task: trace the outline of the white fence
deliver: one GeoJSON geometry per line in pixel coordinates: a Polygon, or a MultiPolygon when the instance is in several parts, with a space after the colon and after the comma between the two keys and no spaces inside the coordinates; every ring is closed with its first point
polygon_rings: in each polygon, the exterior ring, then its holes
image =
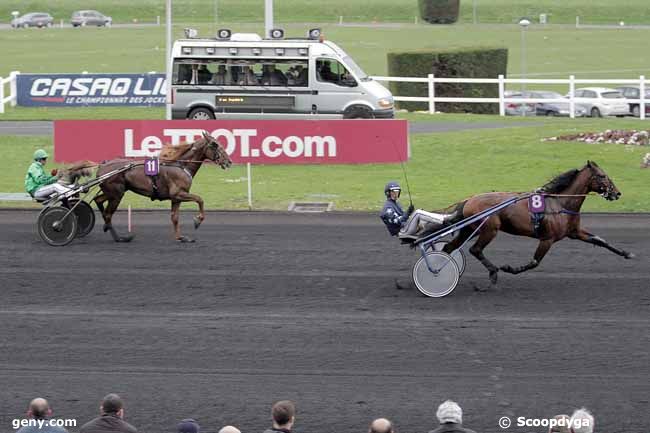
{"type": "Polygon", "coordinates": [[[12,106],[16,106],[17,102],[17,94],[16,79],[18,74],[19,76],[19,71],[12,71],[7,78],[0,78],[0,114],[4,113],[5,109],[5,103],[9,102],[12,106]],[[5,85],[9,83],[9,94],[5,98],[5,85]]]}
{"type": "Polygon", "coordinates": [[[646,81],[644,76],[640,76],[639,79],[577,79],[572,75],[567,79],[506,79],[502,74],[494,79],[472,78],[439,78],[430,73],[427,78],[373,76],[372,78],[378,81],[411,82],[428,83],[428,95],[420,97],[404,96],[393,96],[396,101],[428,102],[429,113],[433,115],[436,111],[435,106],[436,102],[475,103],[494,103],[499,105],[499,114],[504,117],[506,103],[569,103],[570,118],[575,118],[575,92],[576,84],[591,84],[636,85],[640,86],[640,99],[624,99],[628,103],[638,103],[640,107],[640,118],[645,120],[645,108],[646,102],[650,103],[645,97],[646,81]],[[568,99],[514,98],[505,98],[505,84],[540,84],[551,85],[569,84],[568,99]],[[438,83],[490,84],[498,84],[498,98],[441,97],[435,96],[435,86],[438,83]]]}

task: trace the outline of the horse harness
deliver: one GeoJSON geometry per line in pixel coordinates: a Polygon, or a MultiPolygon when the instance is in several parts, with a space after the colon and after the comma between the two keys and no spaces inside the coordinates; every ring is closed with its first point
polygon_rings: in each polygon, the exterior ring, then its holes
{"type": "Polygon", "coordinates": [[[537,191],[528,198],[528,208],[533,226],[533,235],[535,238],[539,238],[541,233],[540,232],[542,222],[547,214],[565,214],[575,216],[580,215],[580,212],[573,211],[563,208],[556,212],[546,212],[546,196],[557,196],[557,194],[548,194],[537,191]]]}
{"type": "MultiPolygon", "coordinates": [[[[160,195],[158,185],[158,180],[159,174],[154,174],[156,175],[151,175],[147,176],[152,180],[152,194],[150,198],[152,202],[156,200],[162,201],[168,198],[160,195]]],[[[188,176],[191,182],[193,179],[191,172],[184,166],[178,162],[161,162],[159,166],[164,166],[177,167],[182,169],[188,176]]]]}

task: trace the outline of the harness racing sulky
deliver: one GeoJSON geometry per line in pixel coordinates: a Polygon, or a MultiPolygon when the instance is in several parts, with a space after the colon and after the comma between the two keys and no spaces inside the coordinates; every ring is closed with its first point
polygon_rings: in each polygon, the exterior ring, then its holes
{"type": "MultiPolygon", "coordinates": [[[[589,232],[581,226],[580,210],[589,193],[596,193],[609,201],[620,199],[621,194],[607,174],[594,161],[588,161],[584,167],[562,173],[534,192],[523,193],[511,192],[496,192],[477,195],[449,207],[450,213],[441,215],[445,218],[443,223],[428,222],[422,226],[414,239],[403,238],[402,242],[418,249],[421,256],[413,266],[412,277],[415,285],[422,294],[431,297],[442,297],[452,293],[465,269],[466,259],[463,247],[472,239],[477,238],[468,251],[488,269],[491,288],[497,285],[498,271],[515,274],[537,268],[553,244],[567,237],[605,248],[627,259],[633,258],[634,254],[613,246],[600,237],[589,232]],[[532,259],[528,263],[518,266],[505,265],[497,268],[482,252],[500,231],[513,235],[537,238],[539,242],[532,259]],[[452,235],[456,236],[447,243],[443,239],[452,235]]],[[[476,290],[486,290],[478,286],[476,290]]]]}
{"type": "Polygon", "coordinates": [[[224,169],[230,168],[232,162],[225,149],[208,132],[203,132],[200,139],[192,143],[176,145],[167,145],[162,148],[158,158],[145,161],[134,161],[126,159],[116,159],[102,162],[98,165],[88,162],[76,163],[62,170],[62,174],[70,185],[67,191],[39,200],[45,207],[39,215],[37,224],[40,237],[48,244],[54,246],[65,246],[76,238],[85,236],[91,232],[95,224],[95,214],[89,203],[95,202],[104,220],[103,230],[110,233],[115,242],[128,242],[134,239],[132,235],[120,236],[112,225],[112,218],[126,192],[131,191],[154,200],[171,200],[171,217],[175,239],[181,242],[194,242],[191,238],[181,235],[179,221],[179,210],[182,202],[196,202],[199,208],[199,214],[193,218],[194,228],[198,229],[205,218],[204,203],[200,196],[190,193],[191,183],[205,160],[210,160],[224,169]],[[91,175],[90,167],[97,167],[96,178],[84,183],[77,184],[78,178],[91,175]],[[99,187],[99,191],[88,201],[90,194],[95,192],[95,187],[99,187]]]}

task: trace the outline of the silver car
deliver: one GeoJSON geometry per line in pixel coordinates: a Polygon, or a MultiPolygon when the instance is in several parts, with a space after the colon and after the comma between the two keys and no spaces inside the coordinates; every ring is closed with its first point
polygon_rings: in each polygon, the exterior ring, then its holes
{"type": "Polygon", "coordinates": [[[53,24],[54,18],[48,13],[33,12],[35,13],[29,13],[22,16],[16,18],[11,21],[11,26],[14,28],[23,28],[36,27],[40,28],[47,27],[51,27],[53,24]]]}
{"type": "Polygon", "coordinates": [[[110,26],[112,23],[112,17],[106,16],[99,12],[94,10],[81,10],[73,12],[72,16],[70,21],[73,27],[86,26],[110,26]]]}

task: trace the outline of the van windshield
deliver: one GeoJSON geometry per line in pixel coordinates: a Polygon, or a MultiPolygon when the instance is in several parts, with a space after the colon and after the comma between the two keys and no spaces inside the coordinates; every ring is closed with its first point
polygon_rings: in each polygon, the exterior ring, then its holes
{"type": "Polygon", "coordinates": [[[352,72],[352,73],[358,77],[360,81],[371,81],[371,79],[354,61],[351,57],[347,56],[342,59],[344,63],[352,72]]]}

